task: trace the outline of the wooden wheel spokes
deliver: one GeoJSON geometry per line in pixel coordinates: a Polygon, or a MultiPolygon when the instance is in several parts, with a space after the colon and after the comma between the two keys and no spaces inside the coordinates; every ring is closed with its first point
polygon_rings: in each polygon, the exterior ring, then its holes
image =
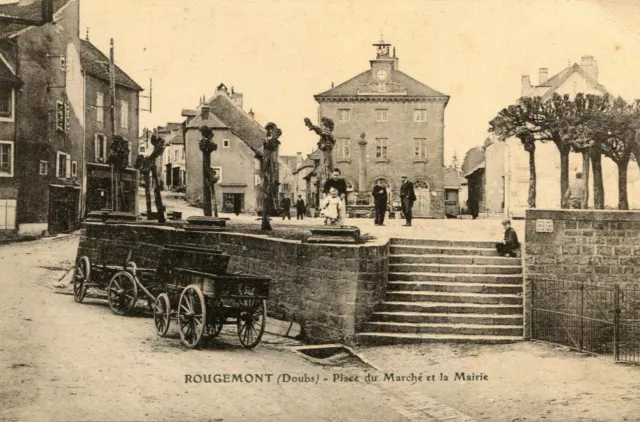
{"type": "Polygon", "coordinates": [[[74,271],[73,285],[74,299],[77,303],[81,303],[85,297],[87,288],[86,284],[89,282],[90,266],[90,262],[87,256],[83,256],[78,259],[74,271]]]}
{"type": "Polygon", "coordinates": [[[134,306],[137,300],[137,285],[132,275],[125,271],[119,271],[110,280],[107,290],[107,296],[109,304],[113,312],[119,315],[126,315],[134,306]]]}
{"type": "Polygon", "coordinates": [[[154,320],[156,328],[156,331],[159,336],[164,337],[168,331],[170,324],[170,316],[171,308],[169,298],[166,293],[161,293],[157,298],[154,304],[154,320]]]}
{"type": "Polygon", "coordinates": [[[206,304],[202,292],[198,286],[193,284],[186,287],[180,296],[177,315],[178,326],[181,339],[183,344],[190,348],[194,348],[199,345],[205,330],[205,323],[207,320],[206,304]]]}
{"type": "Polygon", "coordinates": [[[260,300],[252,299],[250,300],[243,300],[240,307],[240,311],[238,315],[237,324],[238,337],[243,346],[249,349],[255,347],[260,341],[265,329],[266,321],[266,301],[260,300]]]}

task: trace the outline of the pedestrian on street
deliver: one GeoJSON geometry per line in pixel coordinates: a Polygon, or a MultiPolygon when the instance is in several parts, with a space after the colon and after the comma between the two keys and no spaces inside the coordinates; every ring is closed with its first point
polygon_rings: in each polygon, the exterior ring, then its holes
{"type": "Polygon", "coordinates": [[[374,200],[374,225],[383,225],[387,206],[388,199],[388,195],[386,187],[381,180],[377,180],[372,193],[374,200]]]}
{"type": "Polygon", "coordinates": [[[234,202],[233,209],[236,216],[240,216],[239,215],[241,212],[241,201],[236,199],[234,202]]]}
{"type": "Polygon", "coordinates": [[[287,216],[289,220],[291,220],[290,211],[291,204],[291,200],[288,196],[284,196],[281,202],[282,216],[282,217],[284,221],[287,216]]]}
{"type": "Polygon", "coordinates": [[[583,188],[582,172],[576,172],[574,182],[571,183],[565,193],[564,199],[568,206],[572,209],[581,209],[583,188]]]}
{"type": "Polygon", "coordinates": [[[346,200],[347,187],[345,179],[341,177],[341,172],[339,168],[335,168],[332,173],[331,177],[327,179],[324,185],[323,193],[326,199],[329,195],[331,187],[337,189],[338,196],[342,203],[342,207],[341,207],[343,211],[337,223],[339,225],[344,225],[345,221],[346,209],[346,205],[345,198],[346,200]]]}
{"type": "Polygon", "coordinates": [[[516,252],[520,247],[517,235],[515,231],[511,226],[510,220],[506,219],[502,221],[503,226],[505,229],[504,238],[501,243],[496,243],[496,249],[498,253],[502,256],[509,257],[518,257],[516,252]]]}
{"type": "Polygon", "coordinates": [[[302,220],[304,219],[305,207],[305,203],[303,199],[302,200],[302,195],[298,195],[298,199],[296,202],[296,210],[297,218],[298,220],[302,220]]]}
{"type": "Polygon", "coordinates": [[[415,193],[414,187],[412,182],[408,181],[406,175],[402,175],[402,182],[400,192],[402,211],[404,215],[406,222],[403,226],[411,226],[412,214],[412,207],[415,200],[417,199],[415,193]]]}

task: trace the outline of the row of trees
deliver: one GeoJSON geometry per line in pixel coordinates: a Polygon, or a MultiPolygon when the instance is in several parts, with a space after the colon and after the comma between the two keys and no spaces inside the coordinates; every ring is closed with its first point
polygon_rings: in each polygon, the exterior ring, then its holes
{"type": "MultiPolygon", "coordinates": [[[[569,184],[569,153],[574,152],[582,154],[583,176],[585,187],[589,182],[589,163],[593,169],[593,186],[594,204],[596,209],[603,209],[605,201],[601,160],[603,155],[611,159],[618,167],[619,209],[628,210],[627,179],[627,168],[633,156],[640,167],[640,99],[628,104],[623,98],[613,98],[607,95],[577,94],[572,100],[571,96],[554,93],[551,98],[544,100],[540,97],[523,97],[515,104],[501,110],[491,122],[489,131],[495,134],[503,141],[510,137],[517,137],[529,154],[530,180],[528,202],[529,207],[536,208],[536,173],[535,150],[538,142],[554,142],[560,155],[561,166],[560,179],[560,196],[563,209],[568,207],[563,198],[569,184]]],[[[587,208],[589,196],[589,189],[583,189],[582,208],[587,208]]]]}

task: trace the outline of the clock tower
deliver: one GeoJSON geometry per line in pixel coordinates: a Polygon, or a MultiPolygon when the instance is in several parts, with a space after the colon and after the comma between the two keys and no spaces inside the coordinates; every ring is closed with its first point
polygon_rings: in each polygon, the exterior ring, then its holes
{"type": "Polygon", "coordinates": [[[386,42],[381,38],[380,42],[372,44],[376,49],[376,59],[370,61],[371,65],[372,77],[378,85],[378,92],[386,92],[386,86],[390,81],[392,73],[392,69],[397,68],[397,59],[395,56],[395,48],[393,57],[391,57],[390,52],[391,44],[386,42]]]}

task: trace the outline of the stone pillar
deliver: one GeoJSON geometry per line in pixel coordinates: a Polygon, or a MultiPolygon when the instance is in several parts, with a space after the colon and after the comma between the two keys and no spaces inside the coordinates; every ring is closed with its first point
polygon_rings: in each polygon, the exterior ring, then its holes
{"type": "Polygon", "coordinates": [[[358,144],[360,148],[359,161],[358,193],[360,198],[365,197],[367,190],[365,189],[366,179],[366,148],[367,142],[365,138],[366,137],[365,133],[362,133],[359,140],[358,144]]]}

